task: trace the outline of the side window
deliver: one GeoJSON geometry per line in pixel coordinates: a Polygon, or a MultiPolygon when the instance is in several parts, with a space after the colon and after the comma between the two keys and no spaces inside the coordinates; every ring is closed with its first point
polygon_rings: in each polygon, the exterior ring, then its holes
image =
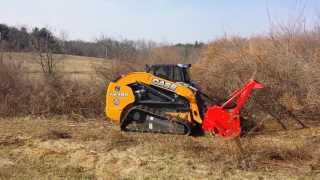
{"type": "Polygon", "coordinates": [[[190,83],[190,78],[189,73],[190,75],[189,70],[190,69],[183,69],[184,81],[184,82],[189,83],[190,83]]]}
{"type": "Polygon", "coordinates": [[[182,73],[181,69],[179,67],[175,67],[174,70],[174,81],[179,82],[183,82],[184,81],[181,73],[182,73]]]}
{"type": "Polygon", "coordinates": [[[169,67],[165,66],[160,66],[154,69],[154,75],[165,79],[169,79],[170,71],[169,72],[169,67]]]}

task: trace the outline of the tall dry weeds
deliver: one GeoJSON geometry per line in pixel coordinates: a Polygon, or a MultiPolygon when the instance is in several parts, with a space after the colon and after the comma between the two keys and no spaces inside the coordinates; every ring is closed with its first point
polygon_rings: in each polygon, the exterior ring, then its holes
{"type": "Polygon", "coordinates": [[[5,62],[2,57],[0,61],[0,111],[0,115],[15,114],[17,113],[17,108],[21,106],[20,101],[22,97],[23,89],[23,87],[27,85],[22,81],[21,76],[21,64],[17,62],[13,61],[5,62]]]}
{"type": "Polygon", "coordinates": [[[280,119],[291,117],[303,117],[306,119],[315,119],[319,118],[320,102],[320,74],[319,51],[320,43],[319,32],[313,31],[308,31],[301,33],[291,33],[280,31],[276,35],[256,37],[247,39],[236,37],[221,39],[210,44],[203,54],[201,60],[197,63],[193,73],[195,78],[210,95],[218,95],[224,97],[228,96],[233,90],[244,84],[245,81],[250,78],[253,72],[257,71],[256,79],[260,81],[265,85],[264,89],[256,93],[253,103],[249,103],[247,107],[252,111],[258,107],[263,111],[270,113],[280,119]]]}
{"type": "Polygon", "coordinates": [[[67,79],[58,73],[51,75],[43,74],[39,80],[31,80],[27,78],[22,66],[18,61],[10,60],[1,60],[0,65],[0,116],[17,116],[34,115],[39,116],[43,115],[47,116],[58,115],[69,115],[75,117],[96,117],[102,115],[104,107],[104,95],[105,85],[98,82],[94,79],[89,82],[79,82],[67,79]]]}
{"type": "Polygon", "coordinates": [[[256,78],[266,86],[263,90],[257,91],[246,107],[251,112],[263,112],[281,119],[292,118],[319,119],[320,103],[320,32],[319,28],[306,31],[292,31],[282,28],[267,35],[249,38],[227,37],[215,41],[204,47],[199,60],[187,60],[183,58],[176,47],[157,47],[145,53],[139,57],[125,60],[112,60],[104,66],[96,67],[96,71],[103,81],[78,82],[67,80],[58,74],[50,77],[43,77],[44,83],[33,83],[23,77],[21,65],[1,61],[0,74],[1,83],[0,89],[1,107],[1,115],[21,115],[32,114],[36,115],[73,114],[79,114],[83,116],[97,116],[103,113],[105,87],[108,83],[121,75],[129,72],[142,70],[145,64],[187,63],[196,61],[193,67],[192,78],[212,97],[226,97],[234,90],[238,88],[257,71],[256,78]]]}

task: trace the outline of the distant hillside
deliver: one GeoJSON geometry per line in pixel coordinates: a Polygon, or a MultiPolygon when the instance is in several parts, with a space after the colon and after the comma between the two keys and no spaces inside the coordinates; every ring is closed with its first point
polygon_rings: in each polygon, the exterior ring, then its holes
{"type": "Polygon", "coordinates": [[[180,57],[185,57],[190,51],[199,50],[206,44],[197,41],[193,44],[191,43],[185,44],[179,43],[175,45],[162,44],[151,41],[141,40],[136,41],[125,39],[120,40],[103,36],[98,38],[94,41],[72,40],[66,40],[65,37],[57,37],[50,29],[43,27],[33,27],[32,29],[28,29],[25,27],[18,28],[13,26],[9,26],[5,24],[0,24],[0,37],[1,43],[0,50],[15,52],[25,52],[44,51],[49,50],[54,53],[61,54],[65,54],[94,57],[126,60],[129,59],[137,59],[149,53],[153,48],[160,47],[169,47],[175,49],[180,52],[180,57]]]}

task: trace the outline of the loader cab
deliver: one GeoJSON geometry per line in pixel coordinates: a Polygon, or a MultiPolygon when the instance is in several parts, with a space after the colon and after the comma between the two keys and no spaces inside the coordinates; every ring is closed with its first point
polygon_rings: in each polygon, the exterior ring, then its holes
{"type": "Polygon", "coordinates": [[[191,83],[189,74],[189,70],[191,66],[191,64],[156,64],[154,65],[146,65],[145,69],[146,71],[147,72],[159,77],[165,79],[175,82],[183,82],[189,84],[191,83]]]}
{"type": "Polygon", "coordinates": [[[184,84],[186,86],[198,92],[196,94],[197,103],[199,110],[201,118],[203,118],[204,114],[206,111],[206,106],[205,102],[201,96],[200,91],[197,90],[201,89],[195,84],[191,81],[189,74],[189,69],[191,68],[191,64],[157,64],[153,65],[146,65],[145,69],[147,73],[151,73],[155,76],[174,82],[180,82],[184,84]]]}

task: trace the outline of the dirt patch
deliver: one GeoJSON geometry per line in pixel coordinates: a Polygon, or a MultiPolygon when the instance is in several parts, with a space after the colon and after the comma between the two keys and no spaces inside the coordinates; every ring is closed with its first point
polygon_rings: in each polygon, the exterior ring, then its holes
{"type": "Polygon", "coordinates": [[[71,134],[69,132],[65,132],[54,130],[49,130],[48,132],[40,136],[42,140],[50,140],[54,139],[52,140],[57,139],[55,140],[60,139],[68,139],[72,138],[71,134]]]}
{"type": "Polygon", "coordinates": [[[8,167],[14,165],[14,162],[6,158],[2,159],[0,157],[0,168],[8,167]]]}
{"type": "Polygon", "coordinates": [[[0,146],[8,146],[12,145],[19,146],[23,146],[25,144],[26,138],[20,137],[21,136],[17,136],[7,135],[9,136],[4,136],[0,137],[0,146]]]}

